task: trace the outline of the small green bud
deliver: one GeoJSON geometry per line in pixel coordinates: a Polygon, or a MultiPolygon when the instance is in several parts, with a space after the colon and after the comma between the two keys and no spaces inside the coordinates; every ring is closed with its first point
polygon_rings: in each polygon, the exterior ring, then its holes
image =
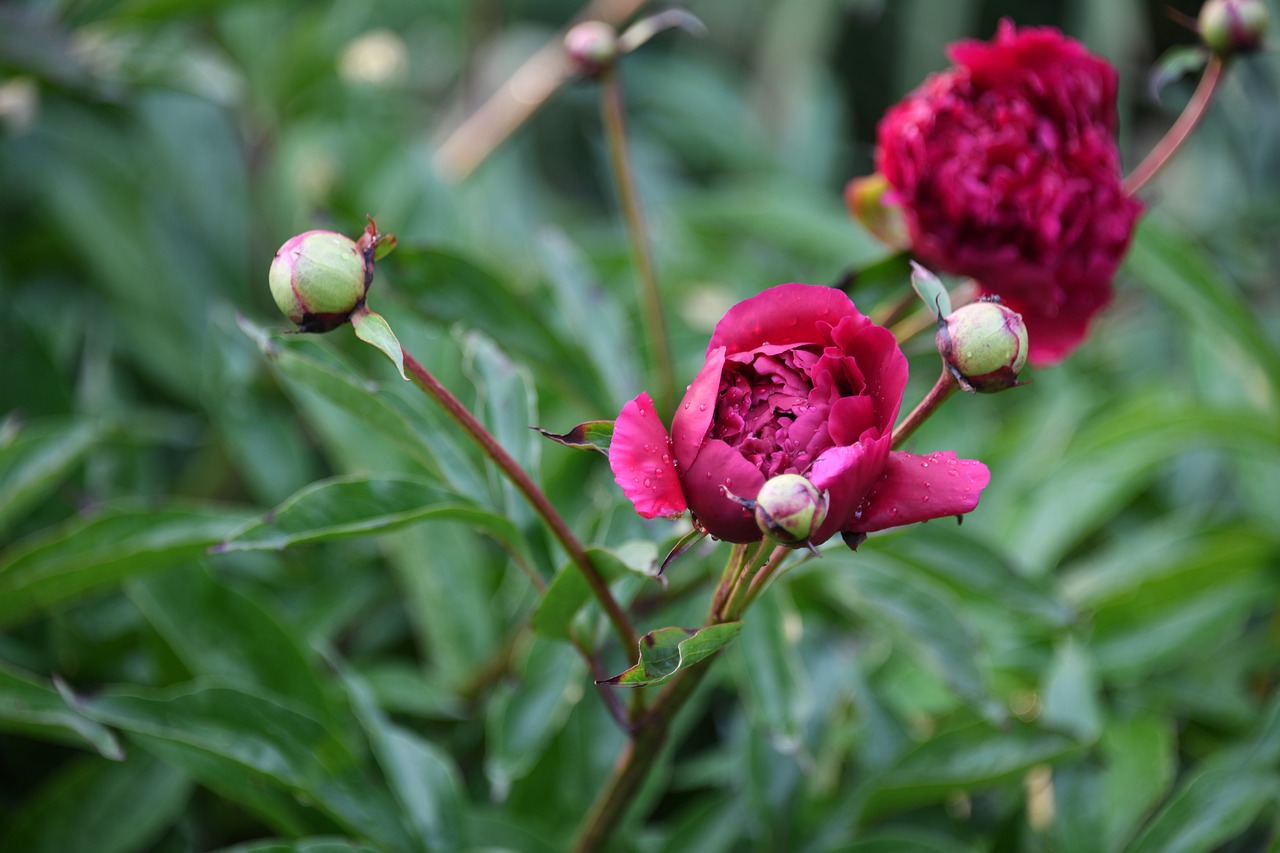
{"type": "Polygon", "coordinates": [[[613,64],[619,55],[619,48],[617,34],[613,27],[601,21],[584,21],[573,26],[566,34],[564,41],[565,50],[573,73],[586,77],[596,76],[613,64]]]}
{"type": "Polygon", "coordinates": [[[786,545],[800,545],[808,543],[821,526],[826,517],[829,497],[827,491],[820,492],[807,478],[794,474],[784,474],[769,479],[761,488],[755,500],[754,513],[757,524],[763,532],[786,545]]]}
{"type": "Polygon", "coordinates": [[[314,230],[300,234],[288,240],[276,253],[269,272],[269,284],[274,300],[282,312],[304,332],[327,332],[346,323],[352,312],[363,303],[371,277],[370,263],[355,241],[334,232],[314,230]]]}
{"type": "Polygon", "coordinates": [[[1198,20],[1198,28],[1203,41],[1217,56],[1225,58],[1238,53],[1258,51],[1269,25],[1269,13],[1264,0],[1208,0],[1201,8],[1198,20]]]}
{"type": "Polygon", "coordinates": [[[1028,359],[1028,334],[1021,315],[994,301],[982,301],[966,305],[939,319],[936,340],[939,352],[962,388],[970,392],[991,393],[1001,391],[1019,384],[1016,378],[1028,359]]]}

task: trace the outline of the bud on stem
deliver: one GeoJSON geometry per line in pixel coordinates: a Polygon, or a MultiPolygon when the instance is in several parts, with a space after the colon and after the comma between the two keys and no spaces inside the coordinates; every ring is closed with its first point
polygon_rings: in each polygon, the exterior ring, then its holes
{"type": "Polygon", "coordinates": [[[966,305],[939,319],[936,340],[939,352],[961,388],[969,392],[995,393],[1018,385],[1017,377],[1027,361],[1028,337],[1021,315],[994,301],[981,301],[966,305]]]}

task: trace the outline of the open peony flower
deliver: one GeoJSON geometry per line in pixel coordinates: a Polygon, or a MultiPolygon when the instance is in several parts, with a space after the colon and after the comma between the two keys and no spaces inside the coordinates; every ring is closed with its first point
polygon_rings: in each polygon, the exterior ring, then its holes
{"type": "Polygon", "coordinates": [[[781,474],[799,474],[830,494],[826,518],[810,540],[818,545],[838,532],[862,533],[972,511],[990,477],[985,465],[944,452],[920,456],[891,450],[891,436],[908,376],[907,362],[891,333],[863,316],[843,292],[826,287],[784,283],[732,307],[717,325],[708,347],[705,364],[678,405],[669,435],[647,393],[626,404],[616,420],[609,456],[615,479],[643,517],[674,516],[688,508],[711,535],[733,542],[752,542],[763,536],[752,513],[732,497],[754,501],[766,480],[781,474]]]}
{"type": "Polygon", "coordinates": [[[1091,318],[1111,301],[1111,280],[1129,244],[1142,205],[1123,192],[1116,138],[1117,73],[1111,65],[1053,28],[1019,28],[1005,19],[992,42],[963,41],[948,51],[956,67],[932,76],[885,115],[878,128],[877,168],[887,179],[904,214],[915,254],[927,265],[975,278],[986,293],[998,294],[1007,306],[1024,316],[1030,336],[1030,360],[1037,365],[1055,363],[1069,354],[1085,338],[1091,318]]]}

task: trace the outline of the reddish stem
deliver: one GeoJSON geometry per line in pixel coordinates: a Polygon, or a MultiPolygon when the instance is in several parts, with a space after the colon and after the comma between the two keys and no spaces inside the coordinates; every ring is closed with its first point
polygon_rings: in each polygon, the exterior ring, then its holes
{"type": "Polygon", "coordinates": [[[1189,136],[1204,115],[1221,80],[1226,66],[1221,58],[1214,56],[1209,59],[1199,83],[1185,109],[1161,140],[1124,181],[1124,189],[1127,194],[1134,195],[1158,173],[1189,136]]]}
{"type": "Polygon", "coordinates": [[[575,537],[549,500],[524,470],[501,446],[471,412],[407,351],[404,355],[404,367],[415,383],[437,402],[503,472],[529,502],[567,552],[571,560],[581,571],[606,613],[625,649],[637,649],[638,639],[630,620],[611,593],[602,575],[594,565],[582,544],[575,537]]]}

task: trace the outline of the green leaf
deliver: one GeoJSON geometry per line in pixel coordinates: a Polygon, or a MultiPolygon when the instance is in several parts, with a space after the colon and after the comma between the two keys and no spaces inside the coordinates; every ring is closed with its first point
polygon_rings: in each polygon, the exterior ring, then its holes
{"type": "Polygon", "coordinates": [[[1162,800],[1175,779],[1178,746],[1174,720],[1167,716],[1147,712],[1127,719],[1112,718],[1103,730],[1100,748],[1106,764],[1101,790],[1096,796],[1103,814],[1108,849],[1120,849],[1126,839],[1130,838],[1152,808],[1162,800]]]}
{"type": "Polygon", "coordinates": [[[21,541],[0,557],[0,625],[12,624],[39,612],[158,568],[191,560],[244,524],[248,514],[222,508],[198,507],[186,508],[174,507],[144,510],[115,510],[92,520],[74,520],[21,541]]]}
{"type": "Polygon", "coordinates": [[[123,761],[125,755],[115,735],[107,728],[87,718],[71,707],[49,681],[0,661],[0,729],[60,741],[87,743],[103,757],[115,761],[123,761]]]}
{"type": "Polygon", "coordinates": [[[788,629],[788,622],[799,623],[799,615],[783,589],[775,588],[752,606],[750,619],[746,621],[739,640],[727,653],[741,693],[744,707],[754,726],[767,733],[775,748],[786,753],[795,752],[803,746],[802,733],[814,709],[814,697],[809,673],[797,647],[801,631],[788,629]]]}
{"type": "Polygon", "coordinates": [[[1099,687],[1092,663],[1086,649],[1069,638],[1057,648],[1045,678],[1041,692],[1042,700],[1041,724],[1047,728],[1068,733],[1084,743],[1091,743],[1097,740],[1102,730],[1102,720],[1098,697],[1099,687]]]}
{"type": "Polygon", "coordinates": [[[407,381],[404,365],[404,355],[401,345],[386,320],[380,315],[362,306],[352,314],[350,319],[357,337],[381,351],[393,364],[401,376],[407,381]]]}
{"type": "Polygon", "coordinates": [[[368,687],[354,674],[343,672],[342,677],[354,712],[367,736],[392,792],[424,850],[467,850],[465,797],[460,775],[450,755],[413,732],[391,723],[376,704],[368,687]]]}
{"type": "Polygon", "coordinates": [[[163,691],[115,689],[78,700],[77,707],[91,718],[127,732],[138,745],[216,791],[281,821],[279,802],[267,796],[272,792],[303,798],[350,832],[396,852],[416,849],[399,820],[398,810],[386,791],[369,785],[367,776],[342,741],[312,717],[259,695],[225,687],[194,684],[163,691]]]}
{"type": "Polygon", "coordinates": [[[1153,100],[1160,103],[1162,90],[1170,83],[1186,75],[1200,71],[1207,63],[1211,56],[1211,51],[1202,45],[1177,45],[1165,51],[1150,70],[1148,77],[1148,90],[1153,100]]]}
{"type": "Polygon", "coordinates": [[[140,751],[119,764],[95,759],[79,760],[60,770],[48,783],[29,797],[0,836],[0,849],[33,853],[91,850],[97,853],[130,853],[150,849],[156,838],[180,816],[192,785],[184,774],[140,751]]]}
{"type": "Polygon", "coordinates": [[[676,627],[668,627],[649,632],[639,640],[640,659],[637,664],[620,674],[598,683],[622,687],[640,687],[660,685],[671,679],[682,669],[688,668],[717,652],[733,639],[743,627],[743,622],[729,622],[695,630],[676,627]]]}
{"type": "Polygon", "coordinates": [[[15,441],[0,447],[0,533],[4,532],[12,523],[54,491],[91,450],[109,433],[111,428],[108,422],[100,419],[77,419],[46,424],[29,424],[22,427],[15,441]]]}
{"type": "Polygon", "coordinates": [[[285,629],[259,604],[223,585],[202,567],[192,566],[130,583],[127,590],[129,596],[193,675],[219,678],[297,703],[324,721],[333,716],[316,672],[296,637],[285,629]]]}
{"type": "Polygon", "coordinates": [[[256,841],[217,850],[215,853],[383,853],[380,849],[339,838],[306,838],[295,841],[256,841]]]}
{"type": "Polygon", "coordinates": [[[542,436],[565,446],[587,450],[594,450],[608,457],[615,422],[603,420],[581,423],[565,434],[556,434],[540,427],[534,427],[542,436]]]}
{"type": "MultiPolygon", "coordinates": [[[[543,593],[531,621],[534,631],[543,636],[561,639],[568,639],[574,616],[591,600],[592,592],[580,568],[571,561],[563,566],[543,593]]],[[[623,545],[616,550],[592,546],[587,548],[587,554],[606,581],[612,581],[631,573],[639,574],[652,578],[658,577],[656,546],[650,542],[637,540],[623,545]]]]}
{"type": "Polygon", "coordinates": [[[1280,775],[1274,767],[1261,766],[1237,750],[1227,753],[1221,753],[1208,760],[1182,784],[1132,844],[1126,848],[1126,853],[1205,853],[1234,838],[1247,828],[1263,809],[1273,804],[1280,795],[1280,775]]]}
{"type": "Polygon", "coordinates": [[[392,475],[382,476],[346,475],[316,482],[301,489],[261,520],[253,522],[230,536],[213,550],[217,553],[251,550],[278,550],[301,544],[322,542],[388,531],[426,520],[450,520],[464,522],[489,534],[506,547],[519,552],[523,546],[523,537],[507,519],[422,479],[392,475]]]}
{"type": "Polygon", "coordinates": [[[863,822],[888,814],[927,803],[940,802],[957,791],[980,790],[1020,776],[1035,766],[1056,761],[1081,749],[1072,740],[1063,736],[1020,727],[1002,731],[982,726],[970,726],[937,736],[904,755],[892,768],[866,782],[862,791],[863,802],[858,812],[863,822]]]}
{"type": "Polygon", "coordinates": [[[913,260],[911,264],[912,271],[911,280],[913,289],[935,317],[944,318],[952,312],[950,297],[946,287],[936,275],[913,260]]]}

